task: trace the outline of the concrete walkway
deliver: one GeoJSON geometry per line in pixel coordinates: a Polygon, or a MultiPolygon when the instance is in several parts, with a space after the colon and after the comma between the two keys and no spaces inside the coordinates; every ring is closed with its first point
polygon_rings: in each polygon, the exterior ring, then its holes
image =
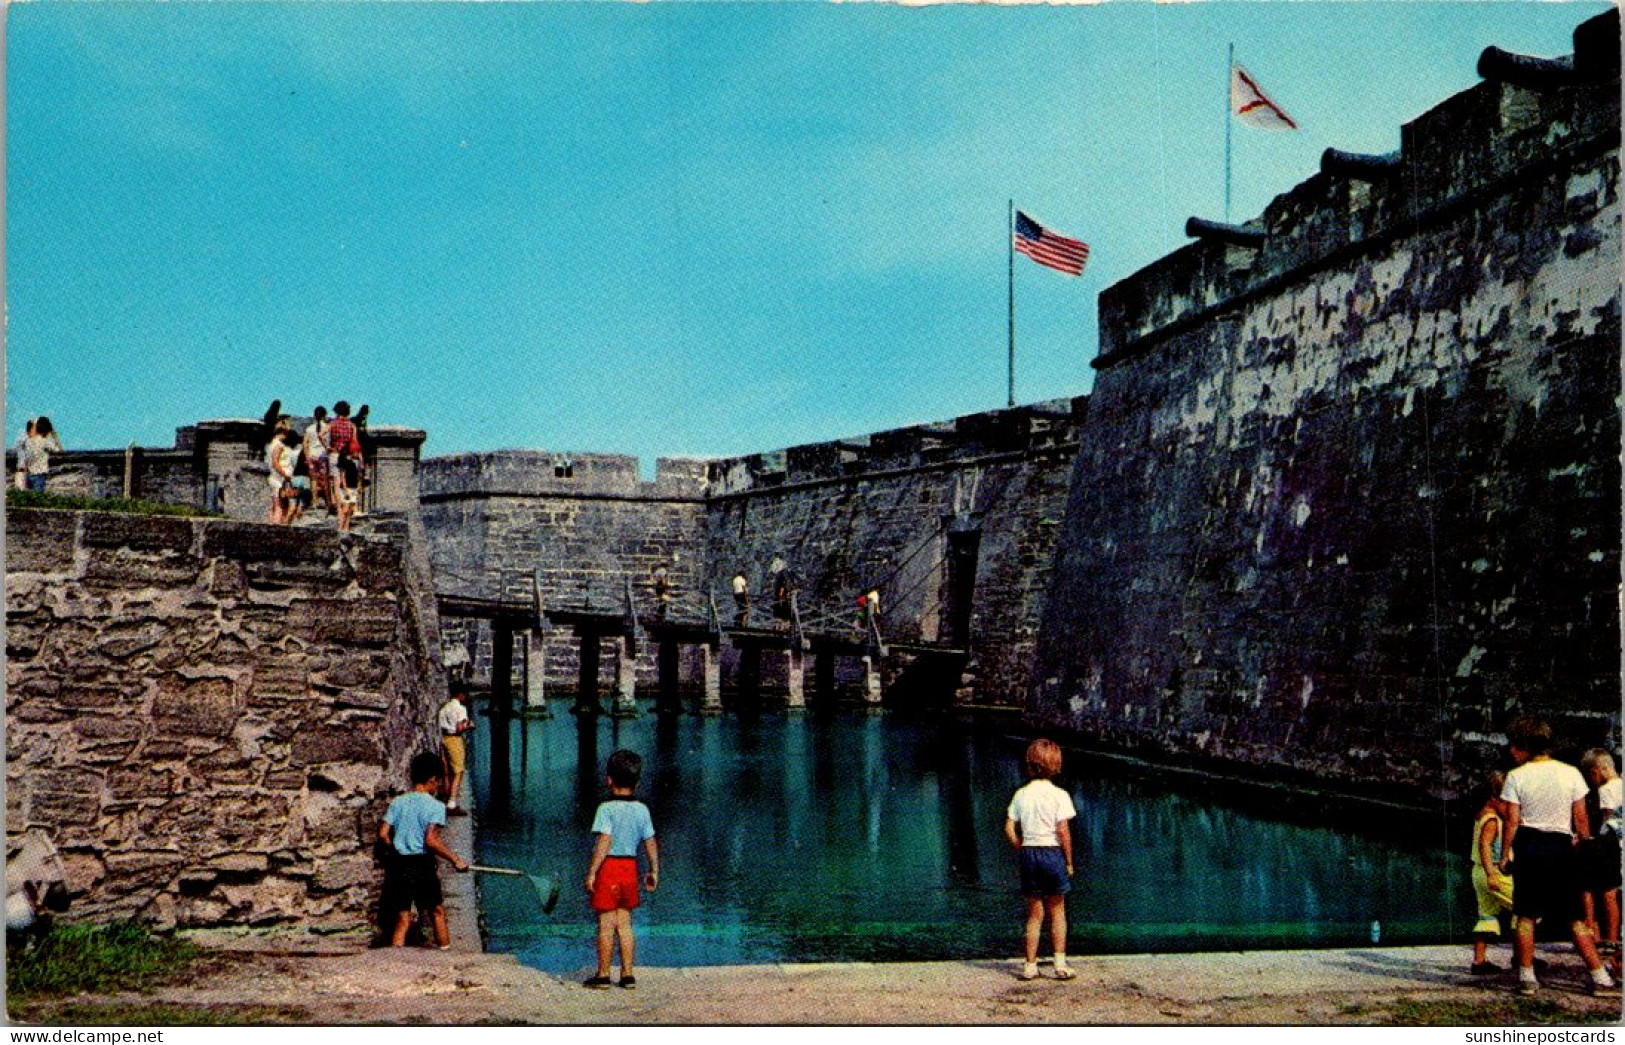
{"type": "Polygon", "coordinates": [[[1568,947],[1545,951],[1554,964],[1535,1006],[1512,999],[1508,977],[1475,978],[1467,974],[1468,947],[1400,948],[1074,958],[1075,980],[1020,982],[1015,961],[639,968],[637,989],[586,989],[577,978],[552,976],[521,965],[511,956],[454,950],[390,949],[344,953],[268,952],[226,954],[203,975],[131,1001],[220,1009],[219,1017],[253,1022],[491,1024],[966,1024],[1035,1023],[1094,1025],[1210,1024],[1350,1025],[1416,1021],[1476,1025],[1513,1025],[1534,1020],[1567,1023],[1619,1022],[1619,999],[1593,999],[1583,990],[1584,972],[1568,947]]]}

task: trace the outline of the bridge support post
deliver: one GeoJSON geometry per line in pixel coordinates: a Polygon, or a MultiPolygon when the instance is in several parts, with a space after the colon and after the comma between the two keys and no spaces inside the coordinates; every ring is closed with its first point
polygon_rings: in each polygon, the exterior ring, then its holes
{"type": "Polygon", "coordinates": [[[527,640],[526,659],[526,712],[541,716],[547,709],[544,682],[544,636],[539,628],[531,628],[526,633],[527,640]]]}
{"type": "Polygon", "coordinates": [[[574,710],[579,714],[598,714],[601,710],[598,701],[598,685],[600,650],[599,635],[590,631],[580,631],[578,635],[580,646],[578,688],[574,710]]]}
{"type": "Polygon", "coordinates": [[[790,709],[802,709],[806,708],[805,685],[805,667],[804,656],[801,650],[792,648],[784,652],[786,660],[787,698],[786,706],[790,709]]]}
{"type": "Polygon", "coordinates": [[[761,647],[753,643],[737,646],[739,654],[736,685],[741,703],[755,703],[760,700],[761,664],[761,647]]]}
{"type": "Polygon", "coordinates": [[[633,640],[626,636],[619,636],[616,641],[617,652],[616,671],[616,689],[613,708],[613,714],[619,717],[631,717],[637,714],[635,695],[636,669],[633,640]]]}
{"type": "Polygon", "coordinates": [[[882,692],[880,671],[876,656],[872,653],[863,656],[862,660],[864,671],[864,702],[871,707],[877,707],[881,704],[882,692]]]}
{"type": "Polygon", "coordinates": [[[512,693],[513,647],[514,632],[512,628],[493,622],[492,633],[491,687],[491,730],[489,743],[491,784],[494,791],[506,792],[510,786],[511,776],[509,723],[513,712],[512,693]]]}
{"type": "Polygon", "coordinates": [[[815,652],[814,670],[815,676],[814,693],[815,699],[819,706],[827,708],[833,705],[835,689],[835,654],[831,651],[826,649],[815,652]]]}
{"type": "Polygon", "coordinates": [[[719,646],[707,643],[698,646],[701,657],[703,685],[701,712],[705,714],[716,714],[723,710],[721,695],[721,652],[719,646]]]}
{"type": "Polygon", "coordinates": [[[657,710],[677,710],[679,703],[679,683],[680,649],[677,642],[670,640],[661,640],[658,645],[658,687],[657,710]]]}

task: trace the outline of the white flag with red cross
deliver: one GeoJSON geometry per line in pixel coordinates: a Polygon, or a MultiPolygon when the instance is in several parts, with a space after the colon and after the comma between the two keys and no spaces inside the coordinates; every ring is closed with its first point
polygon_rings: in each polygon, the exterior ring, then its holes
{"type": "Polygon", "coordinates": [[[1264,92],[1249,72],[1239,64],[1232,63],[1231,70],[1230,102],[1232,115],[1246,125],[1265,130],[1298,130],[1298,124],[1264,92]]]}

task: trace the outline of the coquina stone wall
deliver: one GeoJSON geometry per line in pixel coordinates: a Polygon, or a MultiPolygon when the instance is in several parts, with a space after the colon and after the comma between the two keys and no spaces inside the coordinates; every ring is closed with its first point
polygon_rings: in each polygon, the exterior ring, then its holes
{"type": "Polygon", "coordinates": [[[395,537],[366,537],[231,521],[142,517],[107,513],[13,510],[7,513],[7,834],[12,838],[35,826],[48,832],[63,855],[75,896],[72,919],[140,918],[165,926],[298,923],[305,928],[351,929],[365,924],[378,882],[369,851],[385,802],[404,787],[410,755],[437,745],[433,716],[444,691],[426,559],[410,538],[411,521],[378,522],[395,537]]]}
{"type": "MultiPolygon", "coordinates": [[[[638,613],[653,612],[652,572],[666,566],[674,598],[681,611],[699,607],[703,567],[696,557],[701,545],[705,463],[661,458],[653,482],[642,481],[635,457],[605,454],[561,455],[533,449],[433,457],[422,462],[419,474],[422,515],[440,591],[485,598],[529,599],[537,577],[546,607],[625,611],[628,586],[638,613]]],[[[549,629],[542,664],[528,667],[542,672],[549,685],[574,688],[579,668],[579,642],[568,629],[549,629]]],[[[448,642],[466,646],[475,683],[489,684],[491,646],[488,624],[448,620],[444,629],[448,642]]],[[[639,675],[648,680],[655,672],[654,652],[640,650],[639,675]]],[[[605,679],[614,678],[615,643],[604,642],[605,679]]],[[[516,680],[527,668],[523,643],[514,658],[516,680]]]]}
{"type": "Polygon", "coordinates": [[[1490,81],[1451,98],[1406,126],[1392,177],[1315,176],[1277,200],[1250,226],[1267,237],[1258,252],[1206,240],[1177,251],[1101,295],[1101,356],[1042,628],[1030,721],[1161,759],[1413,794],[1457,792],[1500,756],[1501,728],[1518,711],[1549,715],[1567,746],[1618,745],[1620,697],[1620,256],[1618,22],[1604,41],[1615,50],[1612,82],[1530,89],[1490,81]]]}
{"type": "MultiPolygon", "coordinates": [[[[854,626],[857,596],[874,589],[880,593],[882,633],[889,643],[928,643],[967,651],[957,677],[924,679],[911,700],[1021,706],[1025,693],[1044,595],[1087,399],[1044,403],[874,434],[855,440],[797,446],[779,452],[713,462],[706,513],[705,586],[715,592],[724,616],[732,616],[731,578],[743,570],[753,594],[756,623],[770,621],[773,567],[780,562],[795,576],[803,625],[814,631],[854,626]]],[[[900,655],[882,661],[888,686],[914,662],[900,655]]]]}

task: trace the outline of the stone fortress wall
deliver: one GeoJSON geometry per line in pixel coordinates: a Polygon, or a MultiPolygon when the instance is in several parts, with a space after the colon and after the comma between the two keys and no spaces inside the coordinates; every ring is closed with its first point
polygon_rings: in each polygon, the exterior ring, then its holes
{"type": "MultiPolygon", "coordinates": [[[[704,462],[661,458],[654,481],[641,480],[636,457],[606,454],[565,455],[529,450],[452,455],[424,460],[419,471],[421,510],[439,590],[456,594],[529,601],[538,582],[545,607],[623,610],[629,586],[638,612],[652,611],[650,582],[654,568],[665,565],[676,597],[688,605],[698,590],[696,553],[701,543],[704,462]]],[[[549,686],[574,687],[581,648],[566,628],[548,630],[541,665],[527,665],[522,643],[513,668],[517,680],[528,670],[541,672],[549,686]]],[[[447,621],[444,629],[448,645],[462,645],[470,658],[471,678],[481,685],[489,684],[491,655],[490,625],[475,621],[447,621]]],[[[640,676],[652,678],[654,654],[644,651],[637,666],[640,676]]],[[[611,640],[601,646],[612,678],[618,646],[611,640]]]]}
{"type": "MultiPolygon", "coordinates": [[[[796,577],[799,609],[808,629],[851,628],[857,596],[875,587],[881,594],[883,630],[888,640],[942,644],[951,640],[950,542],[969,549],[963,564],[976,589],[964,593],[972,653],[960,699],[1018,706],[1037,631],[1041,599],[1062,514],[1084,399],[1047,403],[745,457],[705,461],[660,459],[655,482],[640,482],[634,457],[509,451],[425,459],[419,472],[424,521],[441,590],[525,599],[537,576],[547,608],[621,609],[629,586],[635,611],[646,620],[656,612],[651,576],[657,565],[668,568],[672,619],[696,622],[733,619],[732,576],[743,570],[753,592],[752,624],[770,622],[772,571],[776,559],[796,577]]],[[[549,686],[569,690],[575,686],[580,644],[569,629],[550,629],[541,670],[549,686]]],[[[448,621],[448,642],[467,644],[476,682],[489,682],[489,628],[448,621]]],[[[645,643],[636,666],[640,683],[653,684],[656,651],[645,643]]],[[[612,678],[617,643],[604,641],[605,678],[612,678]]],[[[734,650],[723,647],[724,674],[731,676],[734,650]]],[[[770,663],[762,675],[767,687],[779,681],[770,663]]],[[[683,676],[692,682],[700,668],[689,662],[683,676]]],[[[850,682],[854,666],[844,664],[841,679],[850,682]]],[[[515,663],[516,686],[526,667],[515,663]]]]}
{"type": "MultiPolygon", "coordinates": [[[[768,619],[774,560],[780,560],[796,577],[800,615],[811,629],[851,628],[859,594],[879,592],[881,630],[887,642],[933,644],[967,651],[961,674],[935,700],[1021,707],[1048,576],[1088,400],[1080,397],[999,411],[713,463],[706,504],[705,555],[707,586],[730,613],[729,581],[741,569],[755,594],[758,619],[768,619]]],[[[909,665],[907,657],[882,660],[888,688],[909,665]]]]}
{"type": "Polygon", "coordinates": [[[13,509],[7,513],[7,835],[14,840],[31,828],[44,829],[64,857],[77,920],[135,917],[162,925],[297,923],[306,928],[350,929],[365,923],[378,879],[370,847],[387,799],[403,788],[410,755],[438,745],[433,715],[445,692],[427,561],[411,544],[408,521],[379,526],[391,534],[369,537],[228,521],[13,509]]]}
{"type": "Polygon", "coordinates": [[[1580,27],[1575,58],[1548,77],[1490,78],[1404,125],[1400,153],[1359,170],[1337,157],[1247,225],[1261,247],[1203,238],[1102,293],[1099,368],[1047,602],[1029,711],[1031,722],[1166,760],[1412,791],[1459,792],[1499,756],[1500,727],[1522,710],[1548,715],[1569,744],[1618,746],[1620,698],[1620,265],[1618,12],[1580,27]]]}
{"type": "MultiPolygon", "coordinates": [[[[970,654],[958,701],[1023,705],[1030,725],[1164,760],[1402,793],[1457,792],[1498,755],[1499,727],[1521,709],[1550,714],[1570,743],[1619,742],[1620,389],[1618,13],[1614,12],[1580,26],[1572,60],[1490,63],[1488,79],[1404,125],[1400,152],[1381,158],[1328,153],[1324,171],[1284,194],[1244,227],[1192,226],[1199,239],[1102,293],[1097,385],[1091,397],[704,464],[669,510],[685,522],[661,524],[628,500],[601,542],[584,550],[576,533],[554,539],[616,562],[635,551],[683,556],[678,590],[713,592],[728,617],[728,578],[743,568],[761,605],[770,561],[782,558],[800,578],[804,616],[835,613],[878,580],[890,636],[928,642],[951,638],[954,556],[975,547],[970,654]]],[[[551,504],[511,498],[497,523],[477,481],[457,493],[505,564],[521,567],[560,517],[551,504]]],[[[567,660],[548,679],[570,685],[567,660]]]]}

